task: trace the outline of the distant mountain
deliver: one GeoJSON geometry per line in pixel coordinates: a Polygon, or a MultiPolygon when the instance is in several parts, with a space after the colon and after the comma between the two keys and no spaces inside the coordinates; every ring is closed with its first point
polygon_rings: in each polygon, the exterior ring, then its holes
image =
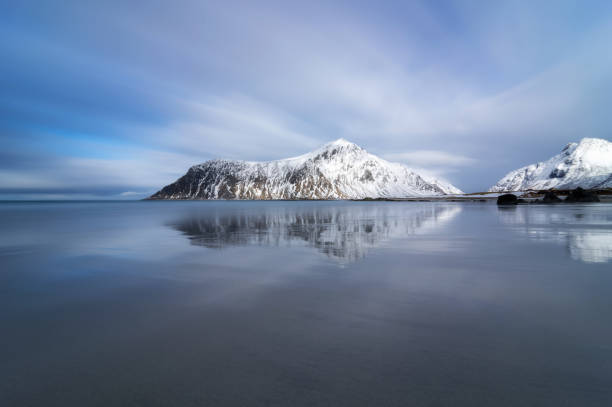
{"type": "Polygon", "coordinates": [[[569,143],[560,153],[547,161],[534,164],[518,169],[509,173],[488,190],[491,192],[535,190],[552,189],[572,189],[577,187],[588,188],[612,188],[612,143],[604,139],[584,138],[578,143],[569,143]]]}
{"type": "Polygon", "coordinates": [[[230,160],[213,160],[191,167],[184,176],[152,195],[149,199],[252,199],[263,200],[286,199],[351,199],[395,197],[429,196],[462,193],[459,189],[448,183],[421,175],[401,164],[389,162],[369,153],[357,145],[340,138],[310,153],[292,158],[266,162],[254,162],[230,160]]]}

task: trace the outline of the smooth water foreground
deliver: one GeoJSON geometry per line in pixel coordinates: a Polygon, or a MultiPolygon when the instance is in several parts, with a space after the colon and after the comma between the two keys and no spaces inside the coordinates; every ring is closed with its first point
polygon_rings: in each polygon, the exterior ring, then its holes
{"type": "Polygon", "coordinates": [[[0,203],[0,406],[580,406],[612,406],[612,204],[499,207],[487,203],[347,202],[71,202],[62,203],[0,203]]]}

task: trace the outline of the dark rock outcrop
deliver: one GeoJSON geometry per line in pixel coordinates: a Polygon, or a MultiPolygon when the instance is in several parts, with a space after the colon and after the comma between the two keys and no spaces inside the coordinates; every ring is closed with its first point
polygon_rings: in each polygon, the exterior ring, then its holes
{"type": "Polygon", "coordinates": [[[555,193],[551,191],[547,191],[544,196],[541,202],[544,203],[559,203],[563,201],[555,194],[555,193]]]}
{"type": "Polygon", "coordinates": [[[497,205],[514,205],[518,204],[518,199],[516,195],[512,194],[502,194],[504,195],[500,195],[497,199],[497,205]]]}
{"type": "Polygon", "coordinates": [[[587,191],[580,187],[578,187],[569,193],[568,197],[566,198],[565,202],[569,203],[592,202],[600,202],[599,198],[597,194],[591,191],[587,191]]]}

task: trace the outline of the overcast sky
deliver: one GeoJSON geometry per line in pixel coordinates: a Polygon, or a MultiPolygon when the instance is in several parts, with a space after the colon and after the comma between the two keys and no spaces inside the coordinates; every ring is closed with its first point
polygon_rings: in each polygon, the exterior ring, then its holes
{"type": "Polygon", "coordinates": [[[510,170],[557,155],[566,143],[586,137],[612,138],[612,1],[436,1],[275,1],[57,1],[2,1],[0,15],[0,199],[79,198],[141,198],[182,175],[189,166],[217,157],[253,160],[277,159],[305,153],[328,141],[343,137],[382,157],[434,173],[466,191],[484,191],[510,170]]]}

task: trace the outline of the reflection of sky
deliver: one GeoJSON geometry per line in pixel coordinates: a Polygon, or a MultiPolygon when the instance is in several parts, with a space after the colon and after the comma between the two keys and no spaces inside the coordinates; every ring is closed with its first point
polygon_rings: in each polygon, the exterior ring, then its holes
{"type": "Polygon", "coordinates": [[[523,233],[530,239],[538,241],[553,241],[567,245],[570,255],[574,259],[592,263],[603,263],[612,260],[612,214],[610,205],[601,205],[572,205],[538,206],[534,205],[500,209],[498,213],[501,221],[506,224],[511,225],[514,229],[523,233]]]}
{"type": "Polygon", "coordinates": [[[303,211],[298,211],[286,206],[272,206],[261,211],[227,212],[219,214],[201,213],[191,215],[171,224],[173,228],[185,234],[193,244],[210,248],[251,245],[268,246],[289,246],[297,244],[304,244],[340,261],[352,262],[364,257],[370,249],[380,246],[387,241],[430,231],[447,223],[462,211],[459,205],[444,206],[440,205],[423,206],[364,205],[343,207],[336,206],[316,207],[303,211]]]}

